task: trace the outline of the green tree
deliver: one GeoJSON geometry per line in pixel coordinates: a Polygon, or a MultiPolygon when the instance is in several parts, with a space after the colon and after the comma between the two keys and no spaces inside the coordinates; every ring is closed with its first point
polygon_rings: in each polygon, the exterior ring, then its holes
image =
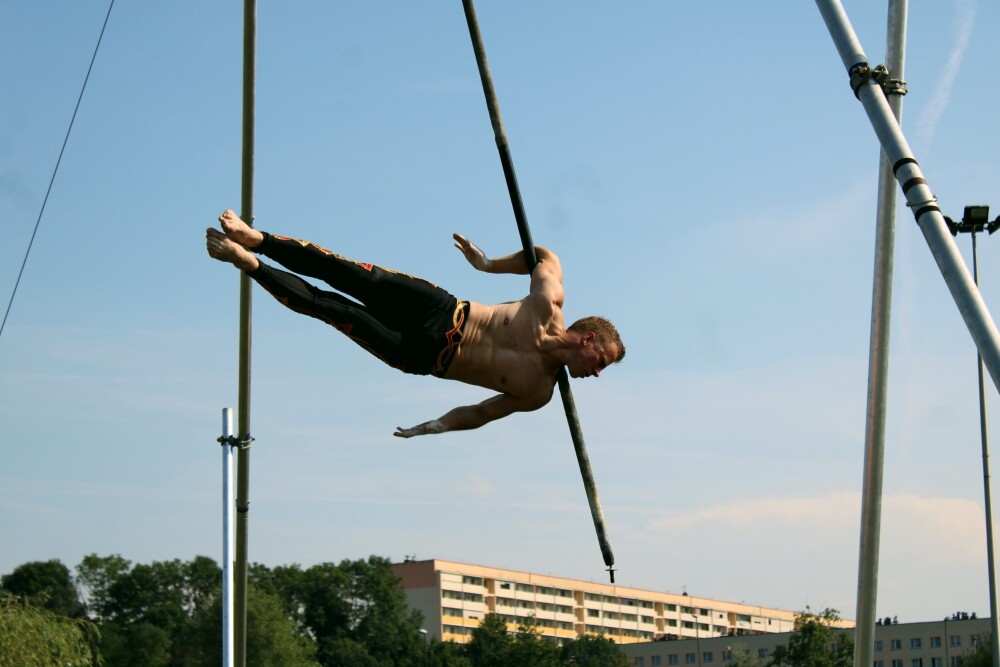
{"type": "Polygon", "coordinates": [[[101,557],[93,553],[84,557],[81,562],[76,568],[76,581],[82,587],[87,603],[88,612],[91,618],[100,621],[111,616],[112,599],[109,589],[111,585],[124,575],[128,573],[131,568],[131,563],[118,555],[101,557]]]}
{"type": "Polygon", "coordinates": [[[848,634],[834,629],[830,625],[839,619],[838,610],[826,609],[817,615],[811,613],[808,607],[805,611],[798,615],[796,621],[797,629],[790,637],[788,645],[775,647],[769,667],[851,667],[853,663],[853,642],[848,634]]]}
{"type": "Polygon", "coordinates": [[[106,667],[124,667],[132,665],[142,665],[146,667],[166,667],[171,665],[171,638],[168,631],[145,621],[129,622],[106,621],[100,625],[101,638],[99,645],[106,667]]]}
{"type": "Polygon", "coordinates": [[[963,657],[960,663],[961,667],[992,667],[993,663],[992,658],[992,642],[991,635],[986,635],[975,648],[973,652],[963,657]]]}
{"type": "Polygon", "coordinates": [[[6,592],[0,592],[0,667],[86,667],[102,664],[96,650],[96,629],[93,624],[81,619],[60,616],[47,609],[35,607],[6,592]]]}
{"type": "Polygon", "coordinates": [[[296,621],[301,632],[316,639],[318,660],[324,665],[338,665],[348,660],[365,665],[363,654],[374,660],[374,664],[389,667],[423,667],[428,656],[420,634],[420,615],[407,609],[404,594],[388,560],[373,556],[365,560],[343,561],[339,564],[322,563],[303,570],[298,565],[271,569],[255,564],[250,571],[251,580],[265,590],[280,596],[290,617],[296,621]]]}
{"type": "Polygon", "coordinates": [[[84,558],[77,568],[77,577],[87,596],[91,618],[101,623],[101,651],[108,666],[127,665],[170,666],[191,664],[203,650],[199,643],[196,617],[203,610],[211,606],[219,594],[221,570],[212,559],[202,556],[186,562],[175,560],[134,565],[119,556],[101,557],[92,554],[84,558]]]}
{"type": "Polygon", "coordinates": [[[760,659],[753,655],[749,649],[742,645],[732,647],[732,661],[728,663],[728,667],[758,667],[762,664],[760,659]]]}
{"type": "Polygon", "coordinates": [[[511,644],[510,656],[511,664],[527,667],[559,667],[559,647],[554,643],[542,637],[535,616],[521,622],[511,644]]]}
{"type": "Polygon", "coordinates": [[[594,635],[584,635],[563,645],[560,650],[559,663],[568,667],[629,667],[630,663],[626,655],[621,651],[616,643],[606,637],[594,635]]]}
{"type": "Polygon", "coordinates": [[[439,641],[433,641],[427,646],[426,661],[427,667],[472,667],[471,661],[465,654],[465,647],[450,641],[443,642],[439,641]]]}
{"type": "Polygon", "coordinates": [[[478,627],[473,630],[472,639],[466,646],[466,653],[473,667],[506,667],[513,664],[510,660],[510,656],[513,640],[508,632],[506,621],[499,615],[491,613],[486,615],[478,627]]]}
{"type": "Polygon", "coordinates": [[[57,615],[72,618],[83,618],[85,610],[68,568],[58,560],[50,560],[25,563],[19,566],[10,574],[3,576],[1,582],[3,589],[27,602],[50,611],[57,615]]]}

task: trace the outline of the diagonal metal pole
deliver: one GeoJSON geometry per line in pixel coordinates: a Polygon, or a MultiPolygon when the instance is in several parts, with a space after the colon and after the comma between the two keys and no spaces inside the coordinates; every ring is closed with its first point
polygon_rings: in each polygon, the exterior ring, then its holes
{"type": "MultiPolygon", "coordinates": [[[[854,661],[855,667],[866,667],[873,664],[874,638],[879,557],[884,455],[893,264],[897,191],[891,164],[882,152],[879,164],[878,199],[876,218],[876,242],[873,281],[870,350],[860,537],[854,661]]],[[[891,76],[900,83],[887,99],[897,122],[901,121],[905,52],[907,9],[908,0],[890,0],[887,23],[886,63],[891,76]]]]}
{"type": "Polygon", "coordinates": [[[933,194],[894,117],[884,94],[876,80],[840,2],[836,0],[815,0],[851,78],[851,85],[863,105],[884,152],[892,165],[894,175],[901,188],[957,306],[995,385],[1000,389],[1000,334],[949,231],[933,194]]]}
{"type": "MultiPolygon", "coordinates": [[[[240,444],[237,460],[236,507],[236,533],[234,579],[234,653],[236,667],[246,667],[248,536],[250,443],[251,309],[252,301],[251,280],[247,274],[240,272],[240,312],[238,402],[238,437],[240,444]]],[[[242,145],[241,218],[249,224],[253,224],[254,147],[256,38],[256,0],[244,0],[243,98],[242,105],[242,145]]]]}
{"type": "MultiPolygon", "coordinates": [[[[538,261],[517,182],[512,160],[488,66],[485,51],[472,0],[463,0],[463,5],[494,133],[525,257],[530,271],[538,261]]],[[[603,514],[570,386],[567,372],[564,366],[559,372],[557,378],[570,431],[603,558],[610,574],[610,580],[614,584],[614,558],[607,535],[603,514]]]]}

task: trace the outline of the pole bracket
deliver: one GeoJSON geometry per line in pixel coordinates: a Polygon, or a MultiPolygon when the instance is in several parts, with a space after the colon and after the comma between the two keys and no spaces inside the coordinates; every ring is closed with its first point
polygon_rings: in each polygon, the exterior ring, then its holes
{"type": "Polygon", "coordinates": [[[216,440],[222,445],[228,445],[232,447],[236,447],[242,450],[246,450],[250,448],[255,439],[252,436],[248,435],[242,440],[233,434],[229,436],[221,436],[216,440]]]}
{"type": "Polygon", "coordinates": [[[860,90],[869,81],[874,80],[880,87],[885,95],[906,95],[908,90],[905,80],[891,78],[890,73],[885,65],[881,65],[871,68],[867,62],[861,62],[850,68],[850,86],[858,99],[860,90]]]}

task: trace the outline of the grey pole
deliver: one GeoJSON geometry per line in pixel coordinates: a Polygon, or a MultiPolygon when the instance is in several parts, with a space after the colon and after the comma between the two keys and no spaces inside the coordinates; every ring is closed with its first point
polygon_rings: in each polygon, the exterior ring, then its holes
{"type": "MultiPolygon", "coordinates": [[[[1000,667],[1000,622],[997,611],[997,587],[994,532],[992,513],[990,460],[989,453],[987,406],[985,389],[985,382],[982,357],[977,354],[977,362],[980,420],[984,486],[984,498],[986,529],[989,591],[990,595],[991,633],[992,663],[993,667],[1000,667]]],[[[974,228],[971,234],[972,242],[973,270],[975,284],[979,285],[978,257],[976,233],[974,228]]]]}
{"type": "Polygon", "coordinates": [[[936,201],[893,115],[885,96],[874,77],[854,32],[839,0],[815,0],[850,76],[852,88],[863,105],[884,152],[893,167],[893,172],[903,192],[957,306],[995,385],[1000,389],[1000,335],[948,229],[936,201]]]}
{"type": "MultiPolygon", "coordinates": [[[[890,336],[892,282],[897,192],[892,166],[882,152],[880,158],[876,223],[876,241],[873,283],[866,430],[859,548],[858,587],[856,602],[855,667],[866,667],[873,664],[874,634],[877,594],[878,566],[884,461],[884,444],[890,336]]],[[[891,77],[903,81],[908,0],[890,0],[887,23],[886,63],[891,77]]],[[[887,100],[898,123],[901,119],[903,87],[899,86],[887,100]]]]}
{"type": "Polygon", "coordinates": [[[227,407],[223,411],[223,435],[221,439],[223,455],[222,465],[223,473],[223,508],[222,591],[223,667],[233,667],[234,663],[233,649],[234,639],[233,606],[233,516],[234,512],[233,479],[233,410],[227,407]]]}
{"type": "MultiPolygon", "coordinates": [[[[240,271],[240,313],[238,403],[238,430],[240,446],[238,450],[236,495],[235,504],[237,514],[234,581],[235,595],[235,657],[237,667],[246,667],[248,536],[250,441],[250,408],[251,314],[252,295],[250,277],[240,271]]],[[[241,218],[249,224],[253,224],[254,133],[255,103],[256,0],[244,0],[243,91],[241,210],[241,218]]]]}
{"type": "MultiPolygon", "coordinates": [[[[522,244],[524,255],[530,271],[538,262],[527,221],[525,210],[518,186],[511,156],[486,58],[485,50],[472,0],[463,0],[463,5],[497,146],[522,244]]],[[[556,374],[569,427],[603,559],[610,575],[610,581],[614,584],[614,557],[607,534],[603,513],[571,390],[567,371],[564,367],[556,374]]]]}

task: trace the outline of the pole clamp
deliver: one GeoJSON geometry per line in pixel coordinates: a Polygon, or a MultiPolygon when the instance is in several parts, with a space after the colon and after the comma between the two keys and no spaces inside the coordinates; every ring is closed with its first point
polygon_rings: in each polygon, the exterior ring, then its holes
{"type": "Polygon", "coordinates": [[[889,71],[884,65],[879,65],[872,69],[867,62],[862,62],[855,65],[849,70],[850,78],[850,84],[855,95],[858,99],[860,90],[864,85],[873,80],[879,85],[885,95],[906,95],[908,90],[905,80],[891,78],[889,71]]]}
{"type": "Polygon", "coordinates": [[[249,449],[254,441],[254,438],[248,434],[245,439],[240,440],[236,435],[226,436],[221,436],[216,440],[222,445],[228,445],[232,447],[237,447],[242,450],[246,450],[249,449]]]}

